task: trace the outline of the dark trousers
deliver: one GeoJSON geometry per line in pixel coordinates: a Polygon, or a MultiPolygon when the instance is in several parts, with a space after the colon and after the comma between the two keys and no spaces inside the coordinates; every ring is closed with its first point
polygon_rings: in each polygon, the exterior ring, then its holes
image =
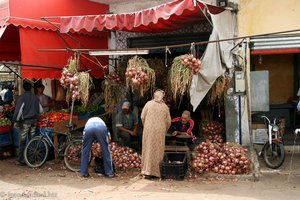
{"type": "Polygon", "coordinates": [[[98,126],[100,125],[94,126],[90,125],[90,126],[85,128],[84,132],[83,141],[82,153],[81,160],[80,173],[82,176],[88,174],[89,160],[91,151],[91,147],[94,140],[97,140],[101,146],[104,165],[105,175],[111,175],[113,174],[113,170],[111,153],[109,147],[109,142],[108,129],[104,126],[98,126]]]}
{"type": "MultiPolygon", "coordinates": [[[[123,146],[132,147],[131,141],[132,142],[134,140],[134,136],[132,136],[128,133],[127,132],[123,132],[119,131],[118,134],[118,135],[121,139],[121,143],[123,146]]],[[[142,141],[142,130],[138,130],[137,135],[137,137],[135,137],[141,147],[142,141]]]]}

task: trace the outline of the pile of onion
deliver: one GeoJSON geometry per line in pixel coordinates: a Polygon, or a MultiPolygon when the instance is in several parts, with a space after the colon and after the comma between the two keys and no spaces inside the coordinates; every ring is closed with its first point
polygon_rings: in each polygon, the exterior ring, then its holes
{"type": "Polygon", "coordinates": [[[93,143],[92,146],[92,151],[93,157],[97,157],[102,158],[102,149],[99,143],[93,143]]]}
{"type": "Polygon", "coordinates": [[[126,79],[129,79],[132,83],[134,85],[146,85],[148,82],[149,78],[148,76],[143,70],[135,68],[136,67],[131,67],[127,68],[127,69],[125,73],[126,79]]]}
{"type": "Polygon", "coordinates": [[[247,157],[247,150],[238,144],[233,143],[215,144],[217,143],[202,142],[196,149],[196,155],[192,161],[192,167],[196,172],[201,173],[210,171],[221,174],[241,174],[246,173],[250,170],[250,166],[251,162],[247,157]]]}
{"type": "Polygon", "coordinates": [[[79,79],[76,73],[71,73],[67,68],[63,68],[62,75],[62,77],[60,79],[60,83],[64,88],[68,88],[69,87],[71,92],[71,96],[73,100],[77,100],[80,99],[79,90],[79,79]]]}
{"type": "Polygon", "coordinates": [[[250,170],[250,166],[251,162],[248,158],[247,155],[247,149],[246,149],[242,147],[238,144],[232,143],[228,143],[228,142],[223,145],[222,151],[223,149],[223,155],[219,158],[221,159],[217,166],[214,167],[213,171],[218,173],[225,174],[241,174],[246,173],[250,170]]]}
{"type": "Polygon", "coordinates": [[[201,65],[201,61],[193,56],[193,54],[185,54],[187,55],[183,55],[180,57],[181,63],[181,64],[187,67],[191,70],[192,70],[193,74],[197,74],[200,70],[201,65]]]}
{"type": "Polygon", "coordinates": [[[79,163],[81,162],[81,158],[80,157],[82,149],[82,145],[75,145],[71,146],[68,150],[67,155],[68,153],[68,158],[74,163],[79,163]]]}
{"type": "Polygon", "coordinates": [[[214,143],[210,143],[202,142],[201,144],[196,147],[196,156],[193,158],[192,163],[192,167],[196,172],[201,173],[210,171],[215,166],[217,165],[219,160],[219,156],[221,156],[220,151],[221,153],[221,148],[218,144],[214,143]]]}
{"type": "Polygon", "coordinates": [[[204,141],[207,142],[219,143],[223,143],[224,141],[223,137],[225,128],[224,129],[224,125],[216,121],[204,121],[200,126],[200,130],[204,138],[204,141]]]}
{"type": "Polygon", "coordinates": [[[3,158],[4,157],[8,157],[12,156],[12,155],[11,151],[6,151],[2,153],[3,158]]]}
{"type": "Polygon", "coordinates": [[[117,73],[113,73],[111,74],[110,74],[106,76],[108,79],[113,81],[119,84],[121,83],[121,78],[117,73]]]}
{"type": "MultiPolygon", "coordinates": [[[[123,170],[134,168],[141,168],[141,156],[137,154],[139,153],[134,152],[134,150],[128,147],[123,147],[114,142],[109,145],[111,152],[113,161],[116,167],[117,168],[123,170]]],[[[99,143],[94,143],[92,147],[93,156],[100,157],[102,157],[102,151],[101,147],[99,143]]]]}

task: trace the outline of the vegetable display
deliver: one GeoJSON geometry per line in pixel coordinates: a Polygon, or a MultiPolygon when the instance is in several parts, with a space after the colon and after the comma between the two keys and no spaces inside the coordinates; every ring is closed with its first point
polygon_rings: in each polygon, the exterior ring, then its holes
{"type": "Polygon", "coordinates": [[[118,84],[121,84],[122,80],[120,76],[116,73],[112,73],[108,75],[107,74],[106,78],[112,81],[113,81],[118,84]]]}
{"type": "Polygon", "coordinates": [[[224,141],[223,135],[225,130],[224,125],[216,121],[212,121],[204,120],[200,125],[200,130],[204,138],[204,141],[208,142],[219,143],[223,143],[224,141]]]}
{"type": "Polygon", "coordinates": [[[89,99],[89,91],[92,85],[92,80],[88,72],[79,72],[77,71],[78,65],[78,57],[74,56],[74,59],[72,56],[68,61],[67,68],[63,68],[62,75],[60,79],[60,83],[63,87],[68,89],[67,95],[68,99],[72,99],[73,101],[77,100],[81,100],[82,104],[86,107],[89,99]]]}
{"type": "Polygon", "coordinates": [[[221,75],[221,76],[217,78],[212,87],[208,93],[207,95],[208,103],[212,105],[214,105],[216,102],[220,102],[219,103],[223,101],[225,92],[226,91],[228,87],[229,79],[223,75],[221,75]]]}
{"type": "Polygon", "coordinates": [[[76,55],[73,59],[72,56],[68,61],[68,66],[67,68],[63,68],[62,75],[61,79],[60,77],[60,81],[61,85],[65,88],[68,88],[70,91],[72,100],[78,100],[80,99],[79,92],[79,79],[77,73],[77,64],[76,55]]]}
{"type": "Polygon", "coordinates": [[[69,113],[61,112],[49,112],[47,113],[41,117],[37,123],[37,127],[46,127],[47,125],[47,128],[53,128],[53,123],[63,121],[68,120],[70,119],[70,115],[69,113]],[[43,122],[45,121],[49,121],[51,123],[49,124],[48,125],[43,122]]]}
{"type": "Polygon", "coordinates": [[[192,74],[196,74],[199,73],[200,69],[201,61],[199,59],[195,58],[193,54],[185,54],[187,55],[183,55],[180,57],[181,65],[183,65],[188,68],[194,73],[192,74]]]}
{"type": "Polygon", "coordinates": [[[234,143],[229,143],[229,142],[222,144],[213,143],[207,142],[203,142],[196,147],[196,155],[192,161],[192,167],[195,171],[199,173],[210,172],[210,171],[221,174],[241,174],[249,172],[250,168],[251,161],[247,157],[247,150],[238,144],[234,143]]]}
{"type": "Polygon", "coordinates": [[[66,153],[68,157],[69,161],[70,160],[74,165],[75,163],[80,165],[81,161],[82,144],[80,143],[76,144],[75,142],[74,144],[72,144],[66,153]]]}
{"type": "Polygon", "coordinates": [[[0,120],[0,127],[7,126],[11,126],[11,122],[8,118],[4,117],[1,117],[0,120]]]}
{"type": "Polygon", "coordinates": [[[145,92],[154,88],[156,76],[155,78],[155,71],[151,68],[149,66],[146,60],[143,58],[136,56],[135,56],[129,60],[125,74],[126,80],[126,84],[127,88],[131,88],[132,92],[134,92],[138,91],[140,96],[143,96],[145,92]]]}
{"type": "Polygon", "coordinates": [[[85,108],[83,105],[75,105],[74,108],[74,113],[84,113],[88,112],[92,113],[90,112],[95,112],[99,110],[100,108],[100,106],[99,105],[95,105],[89,104],[91,105],[87,105],[85,108]]]}
{"type": "Polygon", "coordinates": [[[176,100],[178,96],[182,96],[186,94],[188,94],[191,84],[192,78],[193,73],[192,72],[189,68],[182,64],[181,63],[181,56],[177,56],[173,61],[171,68],[169,72],[169,87],[172,93],[173,100],[176,101],[176,100]]]}
{"type": "Polygon", "coordinates": [[[121,89],[120,85],[121,83],[121,79],[119,75],[115,73],[108,75],[106,79],[103,81],[103,85],[102,85],[104,93],[105,108],[106,112],[111,113],[115,112],[114,111],[115,106],[118,104],[121,99],[121,89]]]}
{"type": "MultiPolygon", "coordinates": [[[[137,154],[139,153],[134,152],[134,150],[128,147],[123,147],[114,142],[109,145],[112,154],[112,158],[116,168],[123,170],[134,168],[141,168],[141,156],[137,154]]],[[[92,148],[93,156],[98,157],[102,157],[102,151],[101,147],[99,143],[94,143],[92,146],[92,148]]]]}
{"type": "Polygon", "coordinates": [[[89,96],[90,92],[90,88],[91,88],[93,84],[92,79],[89,74],[88,72],[80,72],[78,73],[79,83],[78,93],[79,92],[80,99],[84,107],[86,107],[88,104],[89,96]]]}

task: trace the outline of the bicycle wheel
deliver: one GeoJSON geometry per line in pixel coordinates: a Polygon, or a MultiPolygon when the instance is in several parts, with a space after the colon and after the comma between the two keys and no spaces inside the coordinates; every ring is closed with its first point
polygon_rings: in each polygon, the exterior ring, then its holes
{"type": "Polygon", "coordinates": [[[24,158],[25,162],[29,167],[36,168],[41,166],[45,163],[49,152],[48,145],[44,139],[41,137],[39,136],[32,139],[31,139],[25,148],[24,153],[24,158]]]}
{"type": "Polygon", "coordinates": [[[282,143],[279,143],[275,141],[273,141],[271,145],[268,143],[265,144],[263,151],[264,160],[266,164],[269,168],[275,169],[280,167],[283,164],[285,157],[284,147],[282,143]],[[272,144],[272,149],[271,147],[272,144]]]}
{"type": "Polygon", "coordinates": [[[66,148],[64,154],[64,160],[66,167],[72,171],[77,172],[81,171],[80,170],[81,157],[82,141],[82,140],[77,139],[79,140],[73,140],[66,148]]]}

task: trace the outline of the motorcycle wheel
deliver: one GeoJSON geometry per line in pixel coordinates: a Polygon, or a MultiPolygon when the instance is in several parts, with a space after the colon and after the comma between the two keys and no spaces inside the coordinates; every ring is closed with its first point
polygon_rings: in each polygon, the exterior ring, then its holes
{"type": "Polygon", "coordinates": [[[284,147],[282,143],[279,143],[275,141],[273,141],[271,145],[267,142],[264,146],[263,151],[263,157],[266,164],[269,168],[276,169],[280,167],[283,164],[285,157],[284,147]],[[271,147],[272,144],[272,149],[271,147]]]}

